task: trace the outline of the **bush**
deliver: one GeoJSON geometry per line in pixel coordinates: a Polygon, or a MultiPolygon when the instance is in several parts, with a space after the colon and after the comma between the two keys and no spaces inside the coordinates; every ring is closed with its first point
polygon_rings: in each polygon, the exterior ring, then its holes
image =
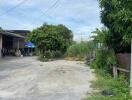
{"type": "Polygon", "coordinates": [[[52,51],[53,58],[59,58],[63,56],[63,53],[60,51],[52,51]]]}
{"type": "Polygon", "coordinates": [[[39,55],[39,60],[42,61],[48,61],[58,58],[62,57],[63,53],[60,51],[52,51],[48,50],[50,51],[46,51],[43,53],[41,53],[40,57],[39,55]]]}
{"type": "Polygon", "coordinates": [[[74,44],[70,46],[67,50],[67,56],[70,57],[84,58],[88,55],[90,54],[91,50],[91,44],[88,42],[83,42],[75,44],[74,44]]]}
{"type": "Polygon", "coordinates": [[[97,91],[97,89],[99,90],[97,94],[96,92],[93,96],[88,97],[86,100],[132,100],[132,97],[128,94],[130,94],[129,89],[130,91],[129,86],[129,82],[125,81],[124,77],[122,76],[118,77],[120,78],[114,79],[108,74],[104,73],[104,71],[100,69],[96,69],[95,71],[97,75],[97,79],[98,77],[97,81],[93,82],[93,86],[91,87],[94,87],[97,91]],[[111,91],[113,94],[113,96],[104,96],[101,94],[101,90],[102,91],[104,90],[111,91]]]}
{"type": "Polygon", "coordinates": [[[54,55],[53,54],[51,51],[45,51],[44,56],[44,58],[50,59],[53,58],[54,55]]]}
{"type": "Polygon", "coordinates": [[[117,63],[116,58],[113,52],[109,50],[105,49],[98,49],[96,52],[96,60],[94,61],[90,64],[92,68],[101,69],[105,71],[107,73],[111,73],[113,65],[115,65],[117,63]]]}
{"type": "Polygon", "coordinates": [[[43,53],[39,54],[39,58],[37,58],[41,61],[49,61],[52,57],[52,53],[50,51],[46,51],[43,53]]]}

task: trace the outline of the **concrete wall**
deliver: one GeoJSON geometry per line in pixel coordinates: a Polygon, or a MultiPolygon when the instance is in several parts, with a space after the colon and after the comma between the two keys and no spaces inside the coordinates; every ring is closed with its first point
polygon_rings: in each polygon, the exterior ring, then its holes
{"type": "Polygon", "coordinates": [[[2,34],[0,34],[0,56],[1,58],[1,54],[2,44],[2,34]]]}
{"type": "Polygon", "coordinates": [[[128,70],[130,69],[131,59],[131,54],[125,53],[124,54],[120,53],[118,54],[116,54],[118,62],[120,65],[120,67],[124,68],[128,70]]]}

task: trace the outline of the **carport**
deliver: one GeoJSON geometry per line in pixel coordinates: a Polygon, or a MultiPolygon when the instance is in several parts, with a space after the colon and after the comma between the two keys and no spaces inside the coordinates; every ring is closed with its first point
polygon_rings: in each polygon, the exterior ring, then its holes
{"type": "Polygon", "coordinates": [[[25,40],[25,37],[21,35],[13,33],[6,31],[2,31],[4,30],[0,31],[0,56],[1,58],[4,51],[5,53],[5,55],[13,55],[13,51],[14,53],[16,49],[19,50],[20,46],[20,41],[25,40]]]}

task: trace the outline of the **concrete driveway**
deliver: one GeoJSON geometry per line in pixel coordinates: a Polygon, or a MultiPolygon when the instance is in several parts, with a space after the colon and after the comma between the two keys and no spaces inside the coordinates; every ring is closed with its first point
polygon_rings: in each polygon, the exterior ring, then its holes
{"type": "Polygon", "coordinates": [[[17,59],[15,58],[11,60],[9,59],[1,61],[0,62],[0,100],[82,100],[86,95],[90,95],[93,91],[90,87],[91,84],[90,81],[95,80],[95,76],[92,72],[89,67],[88,67],[82,62],[70,61],[62,60],[58,60],[50,62],[40,62],[36,60],[36,57],[28,57],[26,58],[19,58],[17,59]]]}

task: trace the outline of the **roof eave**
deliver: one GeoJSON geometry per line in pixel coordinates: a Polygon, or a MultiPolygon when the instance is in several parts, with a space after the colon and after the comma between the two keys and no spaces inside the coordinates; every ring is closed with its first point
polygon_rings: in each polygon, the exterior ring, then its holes
{"type": "Polygon", "coordinates": [[[9,32],[1,31],[0,34],[7,35],[7,36],[11,36],[19,38],[24,38],[25,40],[25,37],[21,35],[9,32]]]}

